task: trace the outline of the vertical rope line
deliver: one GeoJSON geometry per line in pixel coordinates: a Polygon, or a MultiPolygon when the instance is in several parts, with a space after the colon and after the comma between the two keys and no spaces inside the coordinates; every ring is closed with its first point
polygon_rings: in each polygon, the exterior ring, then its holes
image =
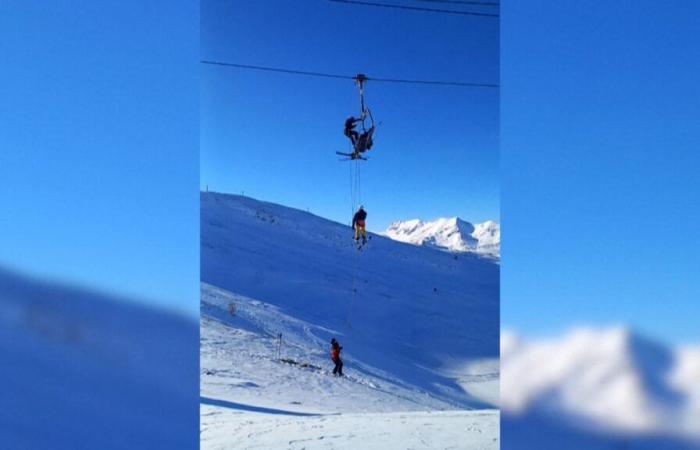
{"type": "MultiPolygon", "coordinates": [[[[351,191],[352,215],[354,215],[358,206],[362,204],[361,183],[360,158],[354,161],[354,174],[352,161],[350,161],[351,170],[351,191]]],[[[355,251],[354,262],[354,267],[352,273],[352,292],[350,300],[348,304],[346,315],[346,320],[348,328],[352,328],[351,321],[351,311],[357,295],[357,279],[359,276],[359,250],[354,247],[354,239],[357,235],[353,229],[353,251],[355,251]]],[[[358,85],[360,96],[361,115],[360,115],[363,134],[367,132],[365,125],[366,111],[364,100],[364,88],[363,81],[356,77],[356,82],[358,85]]],[[[356,148],[353,148],[353,154],[356,148]]]]}
{"type": "Polygon", "coordinates": [[[358,200],[358,204],[360,205],[362,204],[362,200],[361,179],[361,166],[358,159],[357,170],[357,182],[358,200]]]}
{"type": "Polygon", "coordinates": [[[351,211],[350,213],[352,218],[352,214],[354,214],[354,186],[353,169],[352,164],[349,164],[349,171],[350,193],[350,202],[351,211]]]}
{"type": "MultiPolygon", "coordinates": [[[[357,183],[357,171],[358,169],[357,160],[354,161],[350,160],[349,164],[351,196],[351,208],[350,215],[351,225],[357,206],[357,198],[358,194],[357,183]]],[[[350,298],[347,306],[346,315],[346,323],[348,328],[352,328],[351,321],[351,311],[356,294],[357,262],[356,254],[353,263],[353,267],[351,271],[352,280],[350,298]]],[[[356,230],[352,229],[353,235],[351,238],[352,246],[352,251],[356,251],[354,238],[356,230]]]]}

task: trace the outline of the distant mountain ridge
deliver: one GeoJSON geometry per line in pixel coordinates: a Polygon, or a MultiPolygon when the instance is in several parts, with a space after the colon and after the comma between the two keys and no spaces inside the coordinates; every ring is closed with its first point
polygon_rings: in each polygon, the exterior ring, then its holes
{"type": "Polygon", "coordinates": [[[504,417],[513,424],[520,423],[524,425],[534,421],[581,430],[589,430],[603,436],[661,436],[687,438],[700,444],[700,387],[697,382],[700,378],[700,348],[672,349],[623,327],[606,329],[579,328],[557,339],[539,340],[524,339],[506,330],[501,336],[501,365],[502,375],[501,404],[504,417]]]}
{"type": "Polygon", "coordinates": [[[391,224],[384,233],[388,237],[395,240],[416,245],[423,245],[451,252],[469,252],[500,257],[500,225],[493,221],[488,221],[474,225],[457,217],[450,218],[439,218],[435,220],[426,222],[419,219],[404,221],[397,221],[391,224]]]}

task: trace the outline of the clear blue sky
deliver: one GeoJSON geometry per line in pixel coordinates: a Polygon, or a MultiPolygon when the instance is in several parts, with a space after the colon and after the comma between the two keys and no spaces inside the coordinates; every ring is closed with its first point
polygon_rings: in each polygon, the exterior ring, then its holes
{"type": "Polygon", "coordinates": [[[580,323],[593,324],[627,323],[649,334],[673,342],[700,342],[700,241],[698,234],[700,186],[697,173],[700,167],[700,106],[698,32],[699,2],[685,1],[664,4],[648,1],[620,2],[507,2],[502,19],[502,201],[503,214],[502,325],[529,334],[551,334],[580,323]]]}
{"type": "MultiPolygon", "coordinates": [[[[495,19],[435,14],[357,6],[320,1],[245,2],[202,1],[201,58],[238,63],[352,75],[362,72],[371,77],[466,81],[498,84],[499,80],[499,21],[495,19]]],[[[340,222],[348,222],[351,212],[349,163],[337,161],[336,151],[348,151],[348,140],[341,132],[346,117],[359,113],[359,96],[352,80],[315,78],[201,65],[201,189],[247,194],[256,198],[305,209],[340,222]]],[[[381,122],[369,160],[361,167],[362,199],[369,213],[368,228],[382,231],[390,222],[401,219],[458,216],[470,221],[499,220],[499,89],[386,84],[368,82],[365,97],[377,120],[381,122]]]]}
{"type": "Polygon", "coordinates": [[[198,76],[199,30],[197,1],[70,1],[32,2],[11,0],[0,3],[0,99],[0,265],[10,269],[126,295],[191,313],[198,314],[198,76]]]}

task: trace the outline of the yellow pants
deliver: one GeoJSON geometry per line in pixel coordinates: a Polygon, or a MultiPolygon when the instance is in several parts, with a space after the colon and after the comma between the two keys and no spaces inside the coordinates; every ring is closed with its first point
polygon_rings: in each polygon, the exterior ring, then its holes
{"type": "Polygon", "coordinates": [[[355,224],[355,240],[359,240],[360,236],[361,236],[366,239],[366,230],[364,225],[355,224]]]}

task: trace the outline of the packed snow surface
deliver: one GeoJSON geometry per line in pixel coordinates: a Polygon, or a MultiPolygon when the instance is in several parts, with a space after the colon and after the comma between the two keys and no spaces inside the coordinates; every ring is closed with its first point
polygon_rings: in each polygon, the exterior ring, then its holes
{"type": "Polygon", "coordinates": [[[330,415],[317,415],[302,417],[292,415],[260,414],[253,420],[247,415],[223,407],[207,412],[213,416],[209,417],[203,448],[220,449],[337,449],[358,450],[423,449],[427,450],[444,449],[498,449],[498,413],[465,411],[344,414],[330,415]]]}
{"type": "Polygon", "coordinates": [[[349,448],[361,442],[363,448],[498,448],[498,334],[499,324],[498,293],[499,265],[491,259],[469,254],[455,256],[373,235],[361,252],[351,242],[351,228],[296,210],[239,196],[203,192],[201,199],[202,270],[201,331],[201,408],[202,448],[349,448]],[[345,378],[332,376],[328,341],[335,336],[342,344],[345,378]]]}
{"type": "Polygon", "coordinates": [[[399,241],[416,245],[424,245],[452,252],[472,252],[487,255],[500,256],[500,226],[496,222],[490,221],[474,225],[454,216],[453,218],[440,218],[433,221],[424,222],[418,219],[403,221],[398,221],[391,224],[384,234],[392,239],[399,241]]]}
{"type": "Polygon", "coordinates": [[[696,348],[671,349],[622,327],[605,329],[579,328],[558,339],[532,340],[521,338],[510,332],[504,332],[501,340],[502,395],[504,448],[509,448],[508,441],[530,442],[530,446],[516,448],[551,448],[553,436],[570,434],[581,437],[581,447],[572,445],[568,448],[610,448],[611,443],[624,443],[631,448],[699,448],[700,442],[700,351],[696,348]],[[536,436],[529,431],[535,428],[541,430],[536,436]]]}

